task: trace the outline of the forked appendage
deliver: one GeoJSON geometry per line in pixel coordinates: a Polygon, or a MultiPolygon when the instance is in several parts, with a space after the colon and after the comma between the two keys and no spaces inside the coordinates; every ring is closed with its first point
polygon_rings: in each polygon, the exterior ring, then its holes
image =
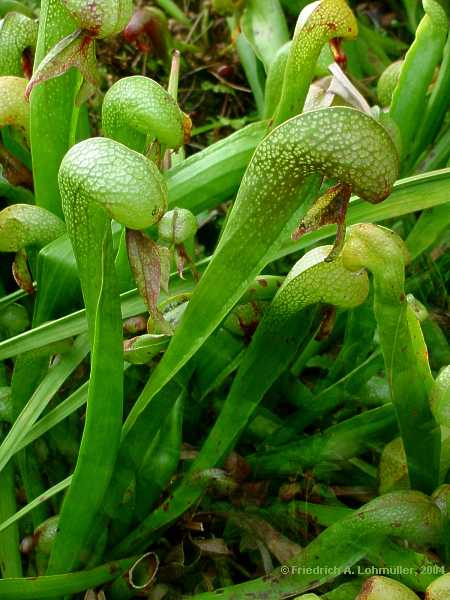
{"type": "Polygon", "coordinates": [[[62,0],[64,5],[76,23],[77,29],[59,41],[38,65],[27,87],[26,96],[29,96],[34,86],[38,84],[66,73],[70,69],[75,67],[83,74],[84,81],[78,93],[77,103],[80,104],[90,93],[92,87],[96,88],[98,84],[97,80],[94,39],[102,39],[114,35],[122,31],[131,16],[132,10],[132,0],[62,0]]]}
{"type": "Polygon", "coordinates": [[[79,104],[95,90],[98,84],[98,78],[95,61],[94,39],[83,30],[79,29],[64,38],[52,49],[38,66],[28,84],[25,91],[25,97],[28,99],[34,87],[39,84],[62,75],[72,68],[77,68],[82,74],[84,79],[82,87],[78,94],[77,102],[79,104]]]}
{"type": "Polygon", "coordinates": [[[335,61],[344,71],[347,64],[347,57],[343,49],[342,44],[342,38],[337,37],[330,40],[329,44],[335,61]]]}
{"type": "Polygon", "coordinates": [[[328,189],[322,196],[320,196],[314,203],[291,236],[293,240],[297,240],[306,233],[314,231],[327,224],[337,224],[337,230],[334,244],[329,254],[325,260],[328,261],[335,259],[342,249],[345,235],[345,223],[346,215],[351,194],[351,188],[348,184],[340,183],[328,189]]]}

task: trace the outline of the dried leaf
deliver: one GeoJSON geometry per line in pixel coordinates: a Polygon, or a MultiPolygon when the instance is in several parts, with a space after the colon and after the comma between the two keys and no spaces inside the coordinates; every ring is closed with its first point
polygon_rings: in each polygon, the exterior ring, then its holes
{"type": "Polygon", "coordinates": [[[177,252],[175,252],[175,259],[176,263],[177,271],[181,279],[184,279],[184,274],[183,276],[185,265],[187,260],[187,256],[183,244],[180,244],[177,248],[177,252]]]}
{"type": "Polygon", "coordinates": [[[235,452],[231,452],[224,462],[224,468],[231,476],[236,482],[241,482],[247,479],[251,473],[251,469],[249,465],[246,461],[242,456],[235,452]]]}
{"type": "Polygon", "coordinates": [[[92,589],[90,589],[85,593],[84,600],[106,600],[106,598],[105,594],[102,589],[98,592],[92,589]]]}
{"type": "Polygon", "coordinates": [[[127,251],[131,269],[139,291],[146,303],[150,314],[150,318],[155,328],[155,332],[162,333],[169,335],[173,333],[171,327],[165,320],[163,315],[159,310],[157,304],[162,284],[167,288],[167,254],[151,239],[143,233],[139,231],[127,229],[126,236],[127,251]]]}
{"type": "Polygon", "coordinates": [[[17,252],[15,256],[14,261],[12,265],[12,272],[14,279],[19,287],[23,290],[29,294],[34,293],[34,289],[33,280],[30,272],[28,267],[27,256],[26,251],[22,249],[17,252]]]}
{"type": "Polygon", "coordinates": [[[339,64],[336,62],[330,65],[329,69],[333,75],[332,81],[329,87],[328,91],[341,97],[351,106],[353,106],[371,116],[371,109],[369,104],[343,71],[339,64]]]}
{"type": "Polygon", "coordinates": [[[214,538],[210,539],[206,539],[202,540],[197,539],[193,539],[191,542],[205,554],[224,556],[228,556],[232,554],[230,550],[227,546],[224,540],[220,538],[214,538]]]}
{"type": "Polygon", "coordinates": [[[277,560],[281,564],[287,563],[290,559],[299,554],[302,550],[301,546],[293,542],[273,527],[263,519],[257,516],[241,513],[237,513],[232,518],[236,525],[243,529],[255,539],[260,540],[277,560]]]}
{"type": "Polygon", "coordinates": [[[89,93],[82,91],[85,96],[89,96],[91,91],[95,90],[98,86],[98,75],[96,71],[96,65],[94,45],[93,39],[85,34],[82,30],[77,30],[60,40],[49,52],[41,62],[35,71],[26,88],[25,95],[28,99],[33,89],[36,85],[60,76],[67,72],[71,68],[76,67],[82,74],[84,78],[83,88],[89,88],[89,93]]]}
{"type": "Polygon", "coordinates": [[[148,552],[138,559],[130,569],[128,573],[128,580],[131,588],[135,590],[144,591],[148,590],[153,583],[159,569],[159,557],[153,552],[148,552]]]}
{"type": "Polygon", "coordinates": [[[170,274],[171,258],[171,254],[170,249],[164,246],[159,246],[160,266],[161,271],[160,276],[160,287],[167,295],[169,284],[170,274]]]}
{"type": "Polygon", "coordinates": [[[328,189],[322,196],[317,199],[308,211],[297,228],[292,234],[292,240],[298,240],[303,235],[314,231],[326,225],[331,224],[338,223],[341,217],[341,213],[342,207],[347,208],[347,204],[350,197],[350,189],[348,185],[344,184],[338,184],[328,189]]]}

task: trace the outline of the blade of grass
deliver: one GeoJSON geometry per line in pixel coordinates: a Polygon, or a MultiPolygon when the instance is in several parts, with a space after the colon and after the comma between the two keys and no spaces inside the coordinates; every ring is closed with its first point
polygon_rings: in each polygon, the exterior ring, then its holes
{"type": "Polygon", "coordinates": [[[177,20],[182,24],[189,27],[192,25],[189,19],[173,0],[156,0],[156,4],[158,4],[168,15],[177,20]]]}
{"type": "Polygon", "coordinates": [[[46,502],[56,495],[69,487],[72,479],[72,474],[60,482],[50,488],[30,502],[21,509],[2,522],[0,524],[0,533],[3,532],[19,520],[28,514],[41,504],[46,502]]]}
{"type": "MultiPolygon", "coordinates": [[[[48,372],[49,364],[49,356],[45,354],[39,355],[38,350],[29,353],[21,354],[16,358],[11,383],[11,396],[13,415],[13,420],[17,419],[26,406],[35,391],[42,382],[48,372]]],[[[17,462],[20,478],[28,501],[44,491],[45,487],[40,467],[33,449],[29,449],[18,454],[17,462]]],[[[50,516],[45,505],[32,512],[33,527],[36,527],[50,516]]]]}
{"type": "Polygon", "coordinates": [[[18,444],[23,438],[48,404],[54,395],[69,376],[86,356],[89,350],[89,345],[87,335],[82,335],[77,338],[71,351],[62,357],[59,363],[50,368],[48,373],[40,384],[36,389],[32,396],[14,423],[0,447],[0,471],[4,468],[16,450],[18,444]]]}
{"type": "Polygon", "coordinates": [[[51,598],[79,593],[89,589],[95,588],[115,579],[128,570],[136,561],[140,557],[133,557],[111,562],[89,570],[59,575],[37,577],[4,579],[0,580],[0,598],[7,600],[36,600],[46,598],[51,598]]]}
{"type": "MultiPolygon", "coordinates": [[[[22,577],[22,568],[21,559],[19,551],[19,530],[17,524],[8,531],[4,531],[0,526],[0,573],[3,578],[16,577],[22,577]]],[[[15,485],[14,471],[12,465],[8,465],[0,474],[0,520],[9,520],[16,510],[15,485]]],[[[10,524],[15,523],[15,518],[10,524]]]]}
{"type": "Polygon", "coordinates": [[[433,245],[449,226],[450,222],[450,204],[446,203],[432,208],[423,212],[417,221],[414,227],[408,236],[406,243],[411,256],[413,260],[433,245]]]}
{"type": "MultiPolygon", "coordinates": [[[[204,210],[210,209],[233,197],[236,192],[245,170],[257,145],[262,139],[267,130],[267,122],[257,122],[249,125],[203,150],[191,156],[164,173],[168,187],[169,197],[169,208],[177,207],[186,208],[197,214],[204,210]]],[[[262,92],[253,91],[261,96],[259,102],[263,102],[262,92]]],[[[255,61],[254,53],[249,48],[255,61]]],[[[257,76],[256,71],[252,77],[257,76]]]]}
{"type": "Polygon", "coordinates": [[[448,91],[450,87],[450,35],[448,35],[441,66],[439,72],[438,78],[435,84],[419,129],[417,137],[414,141],[414,144],[409,165],[413,165],[422,152],[432,143],[441,127],[450,103],[448,91]]]}
{"type": "Polygon", "coordinates": [[[27,432],[16,447],[16,452],[22,449],[40,437],[86,403],[88,390],[88,382],[86,382],[78,388],[78,389],[62,402],[54,409],[36,422],[27,432]]]}
{"type": "Polygon", "coordinates": [[[2,297],[0,300],[0,310],[2,310],[11,304],[14,303],[22,298],[27,296],[27,292],[21,289],[20,289],[7,295],[2,297]]]}
{"type": "Polygon", "coordinates": [[[415,169],[415,172],[421,173],[439,169],[447,165],[450,154],[450,127],[445,128],[444,126],[442,135],[441,133],[436,142],[432,148],[421,157],[421,160],[415,169]]]}

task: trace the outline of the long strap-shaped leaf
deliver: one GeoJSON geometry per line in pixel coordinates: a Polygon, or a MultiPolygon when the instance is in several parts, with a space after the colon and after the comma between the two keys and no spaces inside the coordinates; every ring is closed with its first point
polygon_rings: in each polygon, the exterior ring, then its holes
{"type": "MultiPolygon", "coordinates": [[[[11,396],[14,424],[5,441],[0,448],[0,463],[8,459],[8,453],[5,459],[5,448],[11,457],[13,450],[13,444],[23,435],[25,426],[31,426],[64,380],[83,358],[87,352],[86,338],[81,346],[77,343],[73,351],[42,380],[48,369],[48,355],[44,353],[30,353],[20,355],[15,362],[11,383],[11,396]]],[[[14,251],[20,253],[27,249],[31,258],[30,264],[34,263],[32,258],[35,251],[61,235],[65,229],[63,222],[52,213],[38,206],[23,204],[14,204],[0,211],[0,230],[1,234],[0,251],[14,251]]],[[[36,462],[36,458],[29,450],[19,453],[18,464],[20,475],[27,499],[32,499],[45,489],[36,462]]],[[[36,527],[49,516],[44,506],[39,508],[32,513],[33,522],[36,527]]],[[[46,320],[52,316],[52,312],[46,312],[42,316],[46,320]]],[[[33,314],[33,326],[41,323],[33,314]]]]}
{"type": "MultiPolygon", "coordinates": [[[[19,548],[19,529],[17,524],[12,524],[8,531],[0,532],[0,575],[5,578],[22,576],[22,566],[19,548]]],[[[8,520],[16,511],[16,500],[14,471],[12,465],[8,465],[0,474],[0,519],[8,520]]],[[[0,440],[4,437],[0,430],[0,440]]]]}
{"type": "Polygon", "coordinates": [[[272,88],[278,77],[274,71],[280,70],[283,74],[283,81],[280,92],[280,97],[274,115],[270,114],[269,106],[273,99],[267,103],[266,110],[267,116],[273,116],[274,124],[278,125],[287,119],[301,112],[314,74],[314,70],[322,47],[330,40],[337,37],[347,39],[356,37],[358,30],[356,18],[345,0],[323,0],[319,2],[313,2],[306,5],[300,14],[297,22],[292,43],[285,60],[281,51],[281,60],[274,63],[268,81],[272,80],[268,86],[272,88]]]}
{"type": "Polygon", "coordinates": [[[436,67],[441,60],[448,31],[448,21],[445,11],[437,0],[422,0],[425,14],[417,29],[415,39],[408,51],[403,64],[398,82],[393,94],[389,114],[399,128],[401,137],[403,155],[407,156],[411,150],[415,134],[419,131],[427,104],[427,89],[431,82],[436,67]]]}
{"type": "Polygon", "coordinates": [[[289,36],[285,17],[280,5],[279,0],[248,0],[240,23],[243,33],[267,71],[277,52],[281,46],[288,42],[289,36]]]}
{"type": "MultiPolygon", "coordinates": [[[[150,227],[160,219],[167,205],[167,190],[164,180],[153,162],[119,142],[104,138],[93,138],[76,145],[65,156],[59,172],[59,183],[68,230],[78,267],[86,310],[92,351],[87,416],[80,451],[69,491],[62,506],[55,543],[49,561],[48,574],[72,570],[89,561],[92,547],[99,540],[93,539],[94,524],[104,504],[118,453],[122,421],[123,356],[121,314],[111,232],[111,217],[131,230],[150,227]]],[[[138,77],[123,79],[110,89],[108,99],[108,111],[103,123],[111,135],[127,142],[151,135],[171,148],[183,143],[183,115],[167,92],[150,80],[138,77]],[[123,137],[121,93],[129,92],[131,85],[136,91],[145,108],[135,107],[127,117],[131,135],[123,137]],[[164,117],[164,127],[156,127],[158,114],[164,117]]],[[[102,13],[107,24],[108,3],[102,3],[102,13]]]]}

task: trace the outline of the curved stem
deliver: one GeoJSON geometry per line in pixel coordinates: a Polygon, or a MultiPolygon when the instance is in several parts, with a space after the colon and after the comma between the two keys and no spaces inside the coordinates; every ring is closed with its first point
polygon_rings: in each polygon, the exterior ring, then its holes
{"type": "Polygon", "coordinates": [[[351,228],[343,250],[344,265],[351,270],[366,268],[374,275],[374,307],[392,400],[396,408],[401,433],[408,461],[409,477],[413,488],[430,492],[438,485],[439,479],[440,445],[440,431],[429,407],[429,397],[433,381],[425,353],[423,339],[417,319],[408,305],[404,289],[406,247],[398,236],[391,231],[379,226],[360,224],[351,228]]]}
{"type": "Polygon", "coordinates": [[[167,191],[163,180],[155,165],[143,156],[114,141],[103,138],[94,138],[77,144],[69,151],[62,163],[59,176],[64,212],[79,271],[89,327],[92,354],[87,416],[80,451],[71,486],[63,504],[59,524],[59,531],[50,557],[49,574],[75,569],[88,561],[90,552],[88,539],[105,499],[105,493],[110,482],[118,451],[122,421],[123,356],[120,303],[114,267],[110,219],[114,219],[133,229],[145,228],[155,223],[161,215],[167,201],[167,191]]]}
{"type": "Polygon", "coordinates": [[[274,125],[278,125],[287,119],[302,112],[303,107],[314,72],[315,66],[322,47],[330,40],[334,38],[352,39],[357,36],[358,29],[356,20],[351,10],[345,0],[321,0],[321,2],[308,4],[300,14],[296,27],[293,40],[286,63],[280,99],[273,119],[274,125]]]}

